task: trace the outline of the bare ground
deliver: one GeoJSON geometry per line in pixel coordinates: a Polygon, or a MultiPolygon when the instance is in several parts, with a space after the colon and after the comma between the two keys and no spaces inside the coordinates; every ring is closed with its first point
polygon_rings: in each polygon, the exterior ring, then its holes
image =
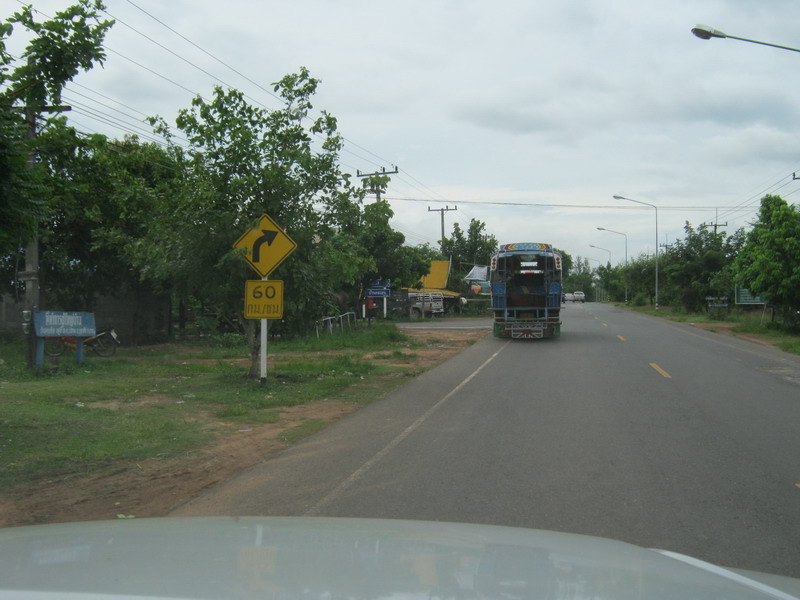
{"type": "MultiPolygon", "coordinates": [[[[9,526],[89,520],[163,516],[174,507],[189,500],[208,488],[280,452],[289,445],[280,438],[284,433],[308,419],[318,419],[333,422],[359,409],[360,404],[324,400],[284,409],[277,423],[250,425],[210,422],[206,426],[214,432],[214,441],[205,447],[189,452],[178,458],[166,459],[154,458],[134,464],[109,465],[101,472],[91,472],[18,487],[0,498],[0,526],[9,526]]],[[[478,339],[488,334],[486,330],[407,330],[405,334],[422,342],[424,346],[413,349],[416,365],[435,365],[461,352],[478,339]]],[[[377,353],[363,357],[387,364],[377,353]]],[[[160,401],[154,397],[148,401],[160,401]]]]}

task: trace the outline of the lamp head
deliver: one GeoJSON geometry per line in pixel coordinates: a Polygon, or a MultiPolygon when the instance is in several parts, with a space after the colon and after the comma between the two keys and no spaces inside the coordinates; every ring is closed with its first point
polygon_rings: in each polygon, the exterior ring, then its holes
{"type": "Polygon", "coordinates": [[[728,36],[720,31],[705,25],[697,25],[690,31],[697,37],[701,39],[707,40],[713,37],[720,38],[725,38],[728,36]]]}

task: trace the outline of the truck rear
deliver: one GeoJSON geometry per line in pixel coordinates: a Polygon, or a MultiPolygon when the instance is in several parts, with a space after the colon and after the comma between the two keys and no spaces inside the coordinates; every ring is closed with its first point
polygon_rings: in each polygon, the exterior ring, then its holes
{"type": "Polygon", "coordinates": [[[496,337],[523,339],[535,339],[556,337],[560,336],[560,313],[562,293],[562,257],[550,244],[538,243],[503,244],[491,260],[490,273],[492,308],[494,315],[494,333],[496,337]]]}

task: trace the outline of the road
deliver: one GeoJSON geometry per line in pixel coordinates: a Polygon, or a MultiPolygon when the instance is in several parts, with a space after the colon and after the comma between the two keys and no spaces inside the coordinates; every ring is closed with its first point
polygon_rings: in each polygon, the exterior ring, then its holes
{"type": "Polygon", "coordinates": [[[761,345],[590,302],[565,307],[561,339],[530,342],[500,340],[487,336],[468,350],[379,401],[178,509],[174,514],[305,515],[402,518],[500,524],[595,535],[680,552],[723,565],[800,577],[800,358],[761,345]]]}

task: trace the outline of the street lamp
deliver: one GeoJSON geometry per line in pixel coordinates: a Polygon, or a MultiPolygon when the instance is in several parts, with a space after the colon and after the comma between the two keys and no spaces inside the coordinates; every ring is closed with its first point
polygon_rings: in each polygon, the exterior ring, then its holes
{"type": "Polygon", "coordinates": [[[598,249],[603,250],[607,252],[608,252],[609,256],[608,261],[610,265],[611,262],[611,251],[607,249],[603,248],[593,245],[590,244],[589,246],[598,249]]]}
{"type": "MultiPolygon", "coordinates": [[[[611,261],[611,251],[607,249],[599,247],[595,245],[589,244],[590,247],[602,250],[608,252],[608,264],[610,267],[611,261]]],[[[609,298],[605,297],[602,301],[605,301],[609,298]]],[[[598,277],[599,279],[599,275],[598,273],[598,277]]]]}
{"type": "Polygon", "coordinates": [[[744,38],[726,34],[720,31],[704,25],[697,25],[690,30],[698,38],[706,40],[713,38],[729,38],[756,44],[763,45],[796,52],[800,52],[800,49],[744,38]]]}
{"type": "Polygon", "coordinates": [[[655,310],[659,310],[658,299],[658,281],[659,283],[658,271],[658,210],[656,205],[618,195],[614,195],[613,198],[619,200],[624,200],[652,207],[655,211],[655,310]]]}
{"type": "Polygon", "coordinates": [[[597,230],[603,231],[607,231],[613,233],[621,235],[625,238],[625,265],[626,269],[625,274],[625,304],[628,305],[628,281],[627,283],[628,275],[628,255],[627,236],[625,233],[612,230],[602,227],[597,227],[597,230]]]}

